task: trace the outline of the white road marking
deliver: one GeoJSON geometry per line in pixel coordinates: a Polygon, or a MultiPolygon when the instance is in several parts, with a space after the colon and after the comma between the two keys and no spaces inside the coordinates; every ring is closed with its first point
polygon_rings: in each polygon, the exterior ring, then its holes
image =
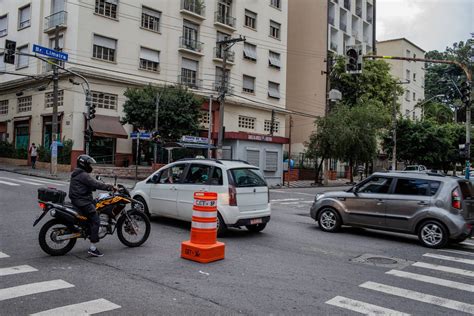
{"type": "Polygon", "coordinates": [[[299,202],[283,202],[278,204],[285,205],[296,205],[301,203],[299,202]]]}
{"type": "Polygon", "coordinates": [[[37,313],[31,314],[31,316],[50,316],[57,315],[80,316],[84,316],[104,312],[109,311],[120,308],[122,307],[109,301],[101,298],[101,299],[94,300],[60,307],[44,311],[37,313]]]}
{"type": "Polygon", "coordinates": [[[5,258],[10,257],[10,256],[2,252],[0,252],[0,258],[5,258]]]}
{"type": "Polygon", "coordinates": [[[4,179],[17,182],[28,184],[29,184],[38,186],[45,185],[40,183],[35,182],[22,180],[9,178],[5,177],[0,177],[2,179],[4,179]]]}
{"type": "Polygon", "coordinates": [[[296,201],[301,199],[295,198],[288,198],[286,199],[278,199],[270,200],[270,202],[277,202],[292,201],[296,201]]]}
{"type": "Polygon", "coordinates": [[[405,298],[438,306],[468,313],[474,314],[474,305],[458,301],[448,299],[419,292],[396,287],[369,281],[359,285],[360,287],[372,290],[405,298]]]}
{"type": "Polygon", "coordinates": [[[473,271],[445,266],[434,264],[427,263],[423,262],[415,262],[412,266],[429,269],[456,274],[466,276],[474,277],[474,271],[473,271]]]}
{"type": "Polygon", "coordinates": [[[466,240],[463,242],[459,244],[474,246],[474,241],[466,240]]]}
{"type": "Polygon", "coordinates": [[[385,273],[388,274],[400,277],[414,280],[422,282],[434,284],[447,287],[466,291],[470,292],[474,292],[474,285],[467,284],[443,279],[424,275],[404,271],[396,270],[391,270],[385,273]]]}
{"type": "Polygon", "coordinates": [[[56,290],[74,287],[75,286],[61,279],[56,279],[58,280],[47,281],[28,284],[7,288],[0,289],[0,301],[2,301],[18,297],[46,292],[56,290]]]}
{"type": "Polygon", "coordinates": [[[295,194],[314,196],[313,197],[317,194],[304,193],[302,192],[296,192],[281,190],[271,190],[270,192],[284,193],[289,194],[295,194]]]}
{"type": "Polygon", "coordinates": [[[461,258],[457,257],[447,256],[430,253],[427,253],[422,256],[433,258],[450,261],[474,265],[474,260],[470,259],[461,258]]]}
{"type": "Polygon", "coordinates": [[[11,186],[20,186],[20,184],[9,182],[0,180],[0,183],[3,184],[11,186]]]}
{"type": "Polygon", "coordinates": [[[439,251],[453,253],[463,255],[474,256],[474,253],[472,252],[457,250],[440,249],[439,251]]]}
{"type": "Polygon", "coordinates": [[[29,178],[23,177],[22,179],[31,181],[43,183],[48,184],[60,185],[64,185],[68,184],[66,182],[62,182],[54,180],[45,180],[37,178],[29,178]]]}
{"type": "Polygon", "coordinates": [[[396,316],[394,315],[401,316],[409,316],[410,314],[403,313],[395,310],[389,309],[360,301],[354,300],[341,296],[337,296],[332,299],[327,301],[326,304],[327,304],[342,308],[368,315],[385,315],[396,316]]]}
{"type": "Polygon", "coordinates": [[[9,275],[24,273],[38,271],[38,270],[28,265],[19,265],[21,266],[16,266],[4,268],[0,268],[0,276],[4,276],[9,275]]]}

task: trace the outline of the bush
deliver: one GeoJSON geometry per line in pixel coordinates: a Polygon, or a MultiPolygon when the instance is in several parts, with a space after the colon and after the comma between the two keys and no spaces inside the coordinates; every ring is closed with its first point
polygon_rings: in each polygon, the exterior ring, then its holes
{"type": "Polygon", "coordinates": [[[15,149],[12,143],[10,143],[6,141],[0,141],[0,157],[12,158],[15,154],[15,149]]]}
{"type": "Polygon", "coordinates": [[[58,153],[58,163],[63,164],[70,164],[71,162],[71,155],[73,144],[73,140],[69,139],[65,140],[64,138],[62,142],[63,144],[62,148],[61,146],[58,153]]]}
{"type": "Polygon", "coordinates": [[[38,145],[38,151],[37,149],[38,155],[38,161],[43,162],[50,162],[50,154],[49,149],[48,149],[45,147],[40,145],[39,147],[38,145]]]}
{"type": "Polygon", "coordinates": [[[28,150],[24,148],[17,148],[14,153],[13,158],[20,159],[27,159],[28,157],[28,150]]]}

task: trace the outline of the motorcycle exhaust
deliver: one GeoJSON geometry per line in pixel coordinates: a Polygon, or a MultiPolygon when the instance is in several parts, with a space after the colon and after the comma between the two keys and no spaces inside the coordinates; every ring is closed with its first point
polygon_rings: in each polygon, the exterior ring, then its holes
{"type": "Polygon", "coordinates": [[[81,233],[73,233],[75,234],[70,234],[58,236],[57,236],[54,238],[58,241],[70,240],[69,239],[77,238],[81,237],[81,233]]]}

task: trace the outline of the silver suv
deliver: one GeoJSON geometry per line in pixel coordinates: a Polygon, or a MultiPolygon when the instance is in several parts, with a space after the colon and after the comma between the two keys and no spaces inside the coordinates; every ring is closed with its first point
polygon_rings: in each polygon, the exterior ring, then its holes
{"type": "Polygon", "coordinates": [[[474,222],[474,189],[468,180],[431,173],[389,172],[387,173],[375,173],[368,178],[347,191],[327,192],[316,196],[310,212],[311,217],[316,220],[323,231],[330,232],[338,231],[342,225],[357,226],[413,234],[417,235],[422,245],[432,248],[442,248],[448,241],[461,242],[472,235],[474,222]]]}

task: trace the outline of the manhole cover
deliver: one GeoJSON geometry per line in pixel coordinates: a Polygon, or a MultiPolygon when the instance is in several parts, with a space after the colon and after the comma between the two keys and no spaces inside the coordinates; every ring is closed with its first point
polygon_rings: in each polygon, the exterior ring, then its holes
{"type": "Polygon", "coordinates": [[[366,261],[371,263],[378,264],[383,264],[381,265],[390,264],[397,264],[397,261],[393,259],[384,257],[370,257],[366,259],[366,261]]]}
{"type": "Polygon", "coordinates": [[[383,267],[392,268],[402,268],[408,266],[414,262],[403,259],[391,257],[387,257],[378,255],[370,254],[363,254],[354,258],[350,259],[351,262],[367,264],[369,265],[383,267]]]}

